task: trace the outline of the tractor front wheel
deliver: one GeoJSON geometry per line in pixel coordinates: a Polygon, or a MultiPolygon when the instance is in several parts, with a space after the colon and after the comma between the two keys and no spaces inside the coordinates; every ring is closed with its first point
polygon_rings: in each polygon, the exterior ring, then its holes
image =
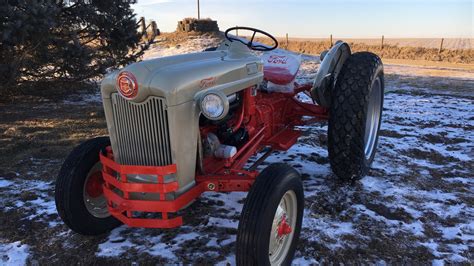
{"type": "Polygon", "coordinates": [[[330,116],[328,124],[328,150],[331,167],[334,173],[343,180],[352,181],[363,177],[367,172],[375,156],[383,106],[384,83],[383,66],[379,57],[373,53],[365,52],[359,52],[351,55],[344,64],[337,79],[335,87],[331,94],[330,116]]]}
{"type": "Polygon", "coordinates": [[[66,159],[61,168],[56,181],[55,194],[55,200],[58,213],[61,218],[70,229],[78,233],[85,235],[96,235],[104,233],[111,230],[121,224],[117,219],[110,215],[102,189],[103,182],[102,173],[102,166],[99,159],[99,152],[106,147],[110,145],[110,141],[108,137],[98,137],[84,142],[75,148],[66,159]]]}
{"type": "Polygon", "coordinates": [[[295,252],[301,228],[304,205],[304,195],[302,182],[298,172],[291,167],[285,164],[272,164],[262,171],[251,188],[244,204],[238,228],[236,260],[238,265],[290,265],[295,252]]]}

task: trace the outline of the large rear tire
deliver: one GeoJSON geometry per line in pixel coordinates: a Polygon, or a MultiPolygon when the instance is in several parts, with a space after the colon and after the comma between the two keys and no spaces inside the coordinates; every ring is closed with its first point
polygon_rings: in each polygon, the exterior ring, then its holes
{"type": "Polygon", "coordinates": [[[302,182],[298,173],[291,167],[285,164],[272,164],[260,173],[250,190],[245,202],[238,227],[236,259],[238,265],[290,265],[294,255],[299,237],[302,222],[304,206],[304,195],[302,182]]]}
{"type": "Polygon", "coordinates": [[[108,212],[105,198],[103,194],[102,187],[103,182],[101,170],[102,166],[99,159],[99,152],[106,147],[110,145],[110,141],[108,137],[98,137],[84,142],[75,148],[66,159],[61,168],[56,181],[55,194],[55,200],[58,213],[61,218],[70,229],[80,234],[87,235],[98,235],[107,232],[122,224],[108,212]]]}
{"type": "Polygon", "coordinates": [[[330,116],[328,126],[328,150],[331,167],[334,173],[340,178],[347,181],[353,181],[365,176],[375,156],[383,106],[384,83],[383,66],[381,60],[377,55],[367,52],[359,52],[351,55],[344,64],[337,79],[335,87],[331,94],[330,116]]]}

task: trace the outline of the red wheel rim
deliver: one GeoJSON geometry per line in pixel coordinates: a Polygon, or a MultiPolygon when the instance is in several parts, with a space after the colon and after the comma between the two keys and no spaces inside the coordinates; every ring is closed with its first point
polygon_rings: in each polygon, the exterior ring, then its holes
{"type": "Polygon", "coordinates": [[[87,195],[93,198],[95,198],[100,197],[103,193],[103,186],[104,182],[101,171],[97,171],[93,173],[88,177],[87,182],[85,188],[87,195]]]}

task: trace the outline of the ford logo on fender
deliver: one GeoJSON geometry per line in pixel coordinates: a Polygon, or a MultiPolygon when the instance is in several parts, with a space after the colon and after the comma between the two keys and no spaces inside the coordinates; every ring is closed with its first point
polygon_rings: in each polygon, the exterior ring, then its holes
{"type": "Polygon", "coordinates": [[[138,85],[137,81],[135,77],[132,73],[124,71],[119,74],[117,78],[117,86],[121,95],[125,98],[128,99],[133,99],[138,93],[138,85]]]}
{"type": "Polygon", "coordinates": [[[268,63],[279,64],[286,64],[288,60],[288,57],[284,55],[282,56],[276,55],[272,55],[267,59],[268,63]]]}

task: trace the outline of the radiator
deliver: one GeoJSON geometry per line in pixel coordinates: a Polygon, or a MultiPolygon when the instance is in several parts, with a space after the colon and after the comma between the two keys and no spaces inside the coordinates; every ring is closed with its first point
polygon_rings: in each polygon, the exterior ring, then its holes
{"type": "Polygon", "coordinates": [[[167,110],[164,99],[159,97],[149,97],[146,101],[137,104],[126,100],[117,93],[112,94],[112,104],[114,124],[114,132],[110,132],[110,136],[112,143],[116,143],[116,147],[114,147],[114,157],[117,162],[121,164],[132,165],[157,166],[162,166],[172,164],[168,118],[167,110]]]}

